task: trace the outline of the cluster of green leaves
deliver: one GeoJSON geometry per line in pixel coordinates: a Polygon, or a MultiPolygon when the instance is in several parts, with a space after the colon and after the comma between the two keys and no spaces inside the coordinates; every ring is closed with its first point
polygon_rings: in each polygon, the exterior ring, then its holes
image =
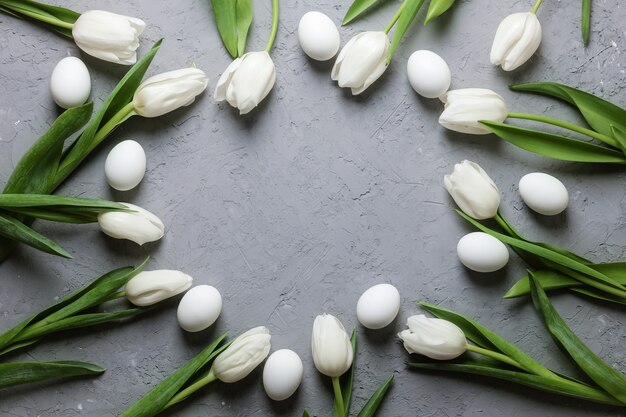
{"type": "MultiPolygon", "coordinates": [[[[565,122],[556,125],[585,134],[603,142],[598,144],[561,135],[492,121],[480,121],[495,134],[506,141],[525,150],[555,159],[579,162],[626,164],[626,110],[596,96],[565,85],[549,82],[538,82],[511,86],[511,90],[547,95],[564,101],[575,107],[580,113],[592,130],[565,122]]],[[[530,120],[542,121],[546,123],[556,124],[550,119],[538,116],[530,120]]]]}
{"type": "Polygon", "coordinates": [[[479,359],[465,355],[451,361],[437,362],[427,360],[410,362],[409,366],[422,369],[456,372],[496,378],[552,393],[594,402],[619,406],[626,406],[626,376],[613,368],[605,362],[586,346],[571,330],[558,314],[550,302],[545,292],[531,273],[530,280],[531,292],[534,304],[543,321],[555,340],[586,375],[589,379],[584,381],[565,376],[550,370],[530,357],[520,349],[495,333],[463,315],[426,303],[421,303],[422,307],[438,317],[456,324],[465,334],[468,340],[485,352],[485,357],[479,359]],[[498,360],[500,356],[507,360],[498,360]]]}
{"type": "MultiPolygon", "coordinates": [[[[336,398],[333,405],[332,417],[349,417],[351,405],[354,377],[356,366],[357,347],[356,338],[356,329],[353,329],[350,340],[351,340],[354,358],[351,368],[340,379],[341,393],[343,401],[344,409],[340,409],[339,403],[336,398]]],[[[374,416],[392,383],[394,376],[390,375],[378,388],[373,394],[358,414],[357,417],[370,417],[374,416]]],[[[310,417],[310,413],[305,409],[302,417],[310,417]]]]}
{"type": "Polygon", "coordinates": [[[37,2],[30,0],[0,0],[0,11],[15,17],[29,19],[41,22],[53,30],[67,37],[72,38],[71,26],[76,22],[80,14],[69,9],[37,2]]]}
{"type": "MultiPolygon", "coordinates": [[[[149,310],[148,308],[132,308],[108,312],[96,311],[95,308],[106,302],[124,296],[118,291],[145,266],[147,260],[137,268],[127,267],[114,270],[94,280],[89,284],[22,322],[0,335],[0,357],[17,350],[31,346],[48,336],[62,331],[95,326],[101,324],[117,322],[130,319],[149,310]]],[[[21,362],[0,364],[0,388],[26,383],[84,375],[94,375],[102,373],[106,369],[94,364],[72,361],[62,361],[60,362],[21,362]]]]}
{"type": "Polygon", "coordinates": [[[253,17],[251,0],[210,0],[217,28],[224,45],[230,55],[234,58],[240,57],[244,54],[249,30],[253,17]]]}

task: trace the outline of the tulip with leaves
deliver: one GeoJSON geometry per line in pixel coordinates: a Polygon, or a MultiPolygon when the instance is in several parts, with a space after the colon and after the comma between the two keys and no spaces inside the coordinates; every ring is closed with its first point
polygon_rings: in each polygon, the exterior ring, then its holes
{"type": "MultiPolygon", "coordinates": [[[[352,391],[355,369],[354,361],[356,352],[356,333],[354,329],[350,338],[342,324],[337,318],[329,314],[324,314],[316,317],[313,327],[311,342],[312,355],[315,366],[319,372],[331,378],[335,397],[333,408],[333,416],[340,417],[348,417],[350,413],[352,391]]],[[[359,417],[372,417],[380,405],[393,380],[392,374],[372,395],[359,414],[359,417]]],[[[310,416],[309,412],[305,410],[304,417],[310,416]]]]}
{"type": "MultiPolygon", "coordinates": [[[[488,234],[509,245],[533,268],[536,278],[546,290],[553,290],[567,288],[579,294],[615,303],[626,304],[626,263],[594,263],[561,247],[547,243],[530,241],[521,235],[504,217],[499,211],[500,201],[500,193],[495,183],[479,165],[468,161],[455,165],[453,173],[444,177],[444,185],[461,210],[458,214],[481,231],[488,234]],[[502,231],[493,230],[476,220],[494,219],[502,231]]],[[[530,294],[529,279],[526,275],[505,294],[506,299],[530,294]]]]}
{"type": "Polygon", "coordinates": [[[536,309],[555,341],[589,379],[585,382],[561,374],[547,368],[527,355],[520,349],[495,333],[469,318],[454,312],[423,302],[421,306],[439,318],[429,319],[423,316],[409,318],[409,330],[400,334],[409,353],[415,353],[426,356],[434,360],[422,360],[416,357],[409,362],[409,366],[418,369],[464,373],[499,379],[555,394],[567,396],[598,403],[626,407],[626,376],[602,360],[574,334],[552,306],[545,292],[531,273],[530,280],[533,301],[536,309]],[[466,351],[483,356],[479,359],[464,353],[466,351]]]}

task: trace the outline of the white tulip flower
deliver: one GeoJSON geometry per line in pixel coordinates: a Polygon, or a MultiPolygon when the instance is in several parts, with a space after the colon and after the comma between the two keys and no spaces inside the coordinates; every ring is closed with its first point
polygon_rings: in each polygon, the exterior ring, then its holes
{"type": "Polygon", "coordinates": [[[341,322],[335,317],[329,314],[324,314],[316,317],[313,328],[311,344],[312,354],[315,366],[321,373],[332,378],[336,378],[344,374],[352,365],[354,354],[350,338],[341,322]]]}
{"type": "Polygon", "coordinates": [[[164,234],[164,225],[159,218],[150,212],[138,206],[128,203],[121,203],[128,207],[131,211],[118,211],[102,213],[98,215],[98,222],[102,231],[109,236],[118,239],[125,239],[130,240],[140,245],[150,242],[156,241],[162,238],[164,234]]]}
{"type": "Polygon", "coordinates": [[[504,71],[512,71],[522,65],[533,55],[540,45],[542,37],[542,32],[541,25],[535,13],[531,12],[524,13],[515,13],[508,16],[501,22],[496,32],[490,55],[490,60],[492,64],[501,66],[504,71]]]}
{"type": "Polygon", "coordinates": [[[441,99],[445,104],[444,110],[439,119],[439,123],[447,129],[463,133],[474,134],[478,135],[491,133],[492,132],[478,121],[483,120],[487,120],[499,122],[503,122],[508,116],[508,108],[503,98],[492,90],[479,88],[468,88],[448,91],[441,99]]]}
{"type": "Polygon", "coordinates": [[[193,281],[192,277],[180,271],[174,270],[156,270],[152,271],[142,271],[128,281],[125,287],[126,298],[133,304],[137,306],[149,306],[179,294],[187,290],[191,287],[193,281]]]}
{"type": "Polygon", "coordinates": [[[408,318],[407,323],[408,328],[397,335],[402,339],[405,348],[410,354],[417,353],[436,360],[448,360],[456,358],[465,352],[467,348],[467,340],[462,330],[457,326],[449,321],[436,318],[429,318],[423,315],[416,315],[408,318]]]}
{"type": "Polygon", "coordinates": [[[444,177],[444,183],[445,187],[456,203],[463,212],[474,219],[480,220],[492,218],[496,216],[500,205],[500,194],[499,190],[494,182],[482,168],[477,163],[465,160],[460,163],[455,165],[453,173],[444,177]]]}
{"type": "Polygon", "coordinates": [[[270,341],[271,337],[267,328],[263,326],[259,326],[244,333],[235,339],[230,346],[219,355],[214,361],[212,367],[212,372],[215,377],[225,383],[234,383],[244,378],[248,375],[262,362],[267,358],[271,347],[270,341]]]}

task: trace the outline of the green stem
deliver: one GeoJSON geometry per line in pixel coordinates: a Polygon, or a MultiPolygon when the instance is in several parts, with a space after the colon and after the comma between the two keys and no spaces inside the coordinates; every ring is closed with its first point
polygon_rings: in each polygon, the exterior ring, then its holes
{"type": "Polygon", "coordinates": [[[384,30],[384,31],[387,35],[393,27],[397,22],[402,13],[407,0],[405,0],[398,9],[392,19],[384,30]]]}
{"type": "Polygon", "coordinates": [[[3,7],[5,7],[16,12],[17,13],[51,25],[61,28],[71,30],[74,26],[72,23],[66,22],[56,18],[42,15],[21,8],[3,4],[3,7]]]}
{"type": "Polygon", "coordinates": [[[504,231],[512,237],[523,240],[525,240],[509,223],[501,214],[498,210],[495,219],[496,221],[504,231]]]}
{"type": "Polygon", "coordinates": [[[272,26],[269,39],[266,46],[265,51],[269,53],[274,43],[276,36],[278,28],[279,14],[278,16],[279,10],[279,0],[272,0],[272,26]]]}
{"type": "Polygon", "coordinates": [[[182,401],[203,387],[217,380],[212,368],[211,369],[208,374],[204,377],[200,379],[183,390],[179,392],[164,406],[163,410],[164,410],[182,401]]]}
{"type": "MultiPolygon", "coordinates": [[[[560,265],[554,264],[556,265],[552,265],[553,268],[567,275],[584,284],[610,294],[626,300],[626,291],[622,289],[612,286],[605,284],[576,271],[574,271],[568,268],[565,268],[560,265]]],[[[620,287],[624,287],[620,285],[620,287]]]]}
{"type": "Polygon", "coordinates": [[[467,350],[476,353],[492,358],[510,365],[514,367],[518,368],[526,372],[527,371],[523,366],[513,359],[507,356],[500,353],[489,350],[475,345],[467,344],[467,350]]]}
{"type": "Polygon", "coordinates": [[[535,14],[539,8],[543,0],[537,0],[534,6],[532,7],[531,12],[531,13],[535,14]]]}
{"type": "Polygon", "coordinates": [[[339,409],[342,414],[342,416],[345,415],[345,409],[340,383],[339,377],[333,377],[332,380],[333,388],[335,396],[335,401],[337,404],[338,409],[339,409]]]}
{"type": "Polygon", "coordinates": [[[616,148],[619,148],[618,144],[613,138],[575,124],[545,116],[521,113],[513,113],[515,112],[507,114],[509,118],[531,120],[554,125],[560,127],[597,139],[607,144],[616,148]]]}

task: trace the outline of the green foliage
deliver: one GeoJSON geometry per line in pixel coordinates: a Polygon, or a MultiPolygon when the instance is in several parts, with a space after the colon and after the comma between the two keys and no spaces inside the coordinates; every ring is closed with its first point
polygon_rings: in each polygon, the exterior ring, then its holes
{"type": "Polygon", "coordinates": [[[224,45],[231,56],[234,58],[240,57],[244,54],[247,41],[248,32],[253,18],[253,13],[251,0],[210,0],[211,2],[217,28],[224,45]]]}

